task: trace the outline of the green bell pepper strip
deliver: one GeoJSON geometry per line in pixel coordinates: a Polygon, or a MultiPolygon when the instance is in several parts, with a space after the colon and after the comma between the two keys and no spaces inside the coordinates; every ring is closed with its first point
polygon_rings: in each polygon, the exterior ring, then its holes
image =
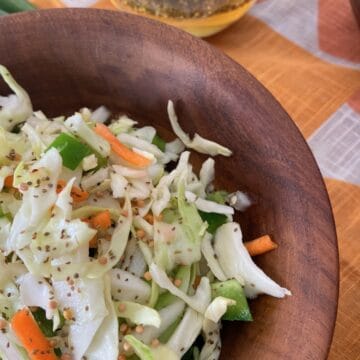
{"type": "Polygon", "coordinates": [[[230,299],[235,300],[236,304],[228,307],[226,313],[223,315],[222,320],[228,320],[235,321],[233,320],[247,321],[251,321],[253,320],[247,301],[244,291],[241,285],[237,280],[232,279],[222,282],[216,282],[211,285],[212,295],[212,299],[221,296],[230,299]]]}
{"type": "Polygon", "coordinates": [[[62,158],[64,166],[72,170],[75,170],[86,156],[91,155],[93,152],[89,146],[80,142],[79,140],[68,134],[62,133],[51,143],[48,149],[52,148],[56,148],[59,152],[62,158]]]}
{"type": "Polygon", "coordinates": [[[207,231],[212,234],[215,234],[216,230],[222,225],[228,222],[226,215],[222,214],[213,213],[209,213],[201,211],[199,211],[200,216],[202,220],[207,222],[208,226],[207,231]]]}
{"type": "Polygon", "coordinates": [[[156,133],[152,141],[152,144],[156,145],[163,153],[165,150],[166,143],[164,139],[163,139],[157,134],[156,133]]]}
{"type": "MultiPolygon", "coordinates": [[[[47,320],[45,311],[41,308],[39,308],[31,313],[33,314],[33,315],[43,334],[47,337],[52,337],[56,336],[56,332],[53,331],[53,320],[48,319],[47,320]]],[[[61,313],[60,314],[60,327],[61,329],[64,325],[65,320],[61,313]]]]}
{"type": "Polygon", "coordinates": [[[37,9],[27,1],[23,0],[0,0],[0,9],[4,11],[9,13],[18,12],[37,9]]]}

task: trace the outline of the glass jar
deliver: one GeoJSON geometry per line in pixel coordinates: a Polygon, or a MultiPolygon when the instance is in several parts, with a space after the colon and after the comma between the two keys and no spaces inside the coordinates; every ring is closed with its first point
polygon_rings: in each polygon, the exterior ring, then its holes
{"type": "Polygon", "coordinates": [[[169,24],[180,28],[197,36],[202,37],[210,36],[224,29],[236,21],[241,17],[249,10],[256,0],[112,0],[113,4],[119,9],[156,19],[169,24]]]}
{"type": "Polygon", "coordinates": [[[53,7],[86,7],[112,9],[116,9],[152,18],[180,28],[196,36],[203,37],[212,35],[224,29],[236,21],[241,17],[249,10],[256,0],[28,0],[40,8],[53,7]]]}

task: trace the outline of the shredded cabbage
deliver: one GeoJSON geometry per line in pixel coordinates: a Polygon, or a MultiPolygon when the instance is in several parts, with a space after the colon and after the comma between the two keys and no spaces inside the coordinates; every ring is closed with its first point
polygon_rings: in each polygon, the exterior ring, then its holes
{"type": "Polygon", "coordinates": [[[167,290],[174,295],[181,299],[191,307],[200,313],[204,313],[207,307],[210,302],[211,296],[211,291],[208,278],[202,277],[200,283],[194,296],[189,296],[185,293],[177,288],[170,280],[164,271],[155,264],[153,263],[150,267],[150,272],[155,282],[162,288],[167,290]]]}
{"type": "Polygon", "coordinates": [[[237,223],[228,223],[221,226],[217,231],[215,237],[215,252],[217,255],[221,267],[228,278],[234,278],[245,285],[245,292],[247,296],[251,298],[256,296],[261,293],[265,293],[272,296],[281,298],[287,295],[291,295],[291,292],[285,288],[281,287],[271,279],[254,263],[242,242],[242,233],[240,227],[237,223]]]}
{"type": "Polygon", "coordinates": [[[157,311],[147,306],[143,305],[133,302],[126,301],[116,302],[115,306],[117,313],[117,317],[128,319],[132,322],[136,324],[148,325],[153,326],[158,328],[161,323],[161,319],[157,311]]]}
{"type": "Polygon", "coordinates": [[[28,94],[15,80],[7,69],[2,65],[0,65],[0,75],[10,88],[16,94],[12,94],[7,97],[0,96],[0,126],[5,129],[8,130],[12,128],[16,125],[26,120],[32,113],[32,106],[31,101],[28,94]]]}
{"type": "Polygon", "coordinates": [[[177,117],[174,108],[173,102],[169,100],[167,111],[168,109],[168,114],[172,128],[175,133],[180,139],[186,147],[193,149],[199,152],[204,154],[208,154],[214,156],[218,155],[229,156],[232,154],[231,150],[212,141],[205,139],[196,133],[191,141],[189,135],[184,132],[179,125],[177,117]]]}
{"type": "Polygon", "coordinates": [[[189,307],[186,311],[180,323],[166,345],[169,347],[177,354],[179,358],[184,355],[194,342],[201,330],[203,321],[203,316],[198,312],[189,307]]]}
{"type": "Polygon", "coordinates": [[[230,150],[197,134],[192,138],[181,129],[172,102],[167,103],[170,123],[177,137],[170,143],[161,138],[153,126],[142,126],[125,115],[115,118],[103,105],[94,110],[84,107],[70,117],[60,116],[49,118],[41,111],[33,112],[28,94],[15,81],[4,67],[0,65],[0,74],[15,94],[0,98],[0,273],[0,358],[19,360],[28,359],[26,345],[10,326],[11,319],[18,310],[28,306],[46,339],[56,342],[55,350],[75,360],[115,360],[119,359],[172,360],[190,356],[194,360],[217,360],[220,355],[221,343],[220,338],[221,320],[251,321],[252,317],[245,295],[252,298],[261,292],[281,298],[291,293],[265,275],[253,262],[242,242],[240,226],[232,221],[235,210],[244,211],[251,203],[249,195],[239,191],[230,194],[226,189],[216,189],[214,155],[231,156],[230,150]],[[130,151],[151,160],[145,170],[136,165],[136,157],[127,161],[112,151],[110,142],[94,131],[97,123],[102,123],[130,151]],[[75,170],[66,167],[72,154],[65,151],[70,137],[77,139],[79,149],[91,147],[92,151],[79,152],[75,170]],[[210,155],[202,164],[200,170],[190,162],[190,153],[185,147],[210,155]],[[205,344],[195,341],[200,334],[205,344]],[[57,149],[52,145],[57,138],[57,149]]]}
{"type": "Polygon", "coordinates": [[[151,348],[146,345],[132,335],[125,335],[125,339],[129,345],[130,344],[134,350],[137,356],[142,360],[180,360],[178,356],[169,348],[167,346],[161,345],[155,348],[151,348]]]}

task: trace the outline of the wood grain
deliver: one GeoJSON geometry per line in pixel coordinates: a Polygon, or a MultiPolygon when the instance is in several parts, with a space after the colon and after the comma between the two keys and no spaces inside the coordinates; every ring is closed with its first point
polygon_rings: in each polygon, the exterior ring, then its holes
{"type": "MultiPolygon", "coordinates": [[[[217,159],[217,173],[221,175],[218,185],[233,190],[240,188],[250,194],[256,204],[240,218],[246,240],[266,233],[270,234],[280,245],[278,250],[261,257],[258,261],[264,270],[278,282],[292,290],[293,296],[283,300],[262,296],[250,304],[255,320],[252,324],[225,323],[223,334],[224,347],[222,359],[325,359],[331,342],[336,313],[338,290],[338,258],[335,228],[327,194],[317,166],[303,138],[289,117],[273,97],[250,75],[240,66],[207,44],[169,27],[130,15],[104,11],[67,9],[27,13],[3,18],[0,22],[0,38],[1,60],[30,93],[36,109],[42,109],[50,115],[69,113],[83,106],[94,107],[104,105],[115,111],[124,111],[143,122],[169,130],[166,114],[166,103],[169,98],[174,100],[181,122],[189,133],[196,131],[204,136],[234,148],[234,157],[217,159]]],[[[4,93],[5,89],[1,83],[0,92],[4,93]]],[[[196,156],[197,161],[205,157],[196,156]]]]}

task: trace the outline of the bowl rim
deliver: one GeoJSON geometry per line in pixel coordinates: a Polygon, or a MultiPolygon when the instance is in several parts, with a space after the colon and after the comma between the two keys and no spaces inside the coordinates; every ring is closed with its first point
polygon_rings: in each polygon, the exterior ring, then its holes
{"type": "Polygon", "coordinates": [[[314,156],[306,140],[295,123],[281,104],[268,89],[245,68],[225,53],[203,40],[195,37],[186,32],[174,27],[146,17],[127,13],[119,10],[113,10],[89,8],[53,8],[49,9],[34,10],[21,13],[15,13],[4,16],[0,18],[0,24],[8,21],[10,24],[13,18],[16,22],[20,22],[24,19],[38,19],[44,16],[55,16],[64,13],[68,16],[96,16],[101,13],[103,16],[118,17],[117,21],[127,18],[134,23],[146,23],[152,27],[156,27],[164,31],[173,33],[187,41],[196,42],[198,46],[202,47],[213,53],[215,57],[222,57],[235,70],[245,73],[248,78],[252,80],[257,90],[261,90],[263,95],[276,104],[282,111],[287,119],[287,123],[297,135],[304,145],[304,149],[312,159],[313,163],[313,176],[316,176],[316,180],[321,188],[317,195],[322,197],[321,199],[326,204],[329,217],[329,222],[327,225],[331,234],[331,245],[336,257],[336,262],[335,267],[337,271],[334,275],[336,284],[335,292],[333,312],[331,315],[332,319],[328,320],[328,324],[332,324],[329,330],[327,349],[321,348],[326,357],[329,353],[333,338],[337,315],[339,296],[339,278],[340,276],[339,251],[337,235],[334,216],[328,192],[326,188],[325,182],[314,156]]]}

